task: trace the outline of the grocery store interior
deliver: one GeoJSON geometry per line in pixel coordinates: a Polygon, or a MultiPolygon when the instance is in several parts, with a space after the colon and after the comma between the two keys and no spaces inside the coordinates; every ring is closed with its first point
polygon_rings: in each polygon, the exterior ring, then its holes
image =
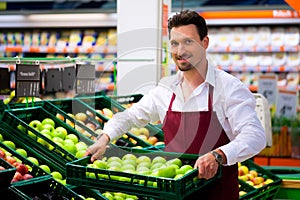
{"type": "Polygon", "coordinates": [[[0,4],[0,180],[0,194],[7,199],[84,199],[88,200],[135,199],[183,199],[197,190],[204,188],[210,181],[195,179],[197,169],[180,177],[164,178],[115,170],[109,167],[109,158],[116,157],[123,159],[122,166],[129,155],[136,157],[150,152],[152,163],[157,157],[164,158],[166,163],[176,162],[179,169],[193,162],[197,155],[186,155],[164,152],[164,136],[160,122],[150,123],[141,129],[133,128],[116,141],[112,141],[106,157],[96,164],[90,162],[84,155],[86,148],[94,142],[101,132],[105,123],[116,113],[124,110],[140,100],[146,94],[157,85],[161,78],[175,74],[178,70],[169,53],[167,25],[168,18],[178,12],[185,9],[195,10],[206,19],[210,41],[207,51],[208,58],[217,67],[239,78],[255,96],[258,116],[266,132],[267,145],[258,155],[239,164],[239,173],[240,199],[300,199],[300,111],[299,100],[300,78],[300,0],[222,0],[38,0],[2,0],[0,4]]]}

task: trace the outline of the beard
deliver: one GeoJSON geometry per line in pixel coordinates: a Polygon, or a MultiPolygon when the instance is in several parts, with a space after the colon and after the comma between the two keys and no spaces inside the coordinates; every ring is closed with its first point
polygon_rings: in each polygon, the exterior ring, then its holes
{"type": "Polygon", "coordinates": [[[187,59],[192,55],[190,55],[185,54],[181,56],[173,55],[173,59],[176,65],[180,71],[188,71],[194,68],[194,67],[191,62],[190,63],[187,59]]]}
{"type": "Polygon", "coordinates": [[[177,66],[180,71],[188,71],[194,68],[194,67],[191,63],[187,62],[183,64],[179,64],[178,62],[177,66]]]}

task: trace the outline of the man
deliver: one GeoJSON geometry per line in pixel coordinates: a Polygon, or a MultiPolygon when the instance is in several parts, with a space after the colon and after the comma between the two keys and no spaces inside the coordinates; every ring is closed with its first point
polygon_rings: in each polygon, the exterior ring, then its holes
{"type": "MultiPolygon", "coordinates": [[[[103,134],[94,145],[90,146],[86,154],[92,154],[92,161],[98,158],[104,154],[106,145],[113,139],[128,131],[133,126],[141,127],[149,122],[162,121],[166,147],[165,151],[200,154],[194,167],[198,169],[198,178],[211,179],[216,173],[219,165],[222,165],[222,177],[201,190],[197,195],[204,199],[239,199],[238,192],[238,176],[237,163],[245,160],[259,153],[266,145],[265,133],[255,111],[256,102],[254,97],[241,81],[226,72],[217,69],[209,62],[206,56],[206,50],[209,44],[208,32],[205,20],[196,12],[185,10],[169,19],[168,26],[172,58],[178,68],[178,74],[168,77],[161,80],[158,86],[145,95],[140,101],[124,112],[116,114],[104,127],[103,134]]],[[[188,199],[194,199],[193,195],[188,199]]]]}

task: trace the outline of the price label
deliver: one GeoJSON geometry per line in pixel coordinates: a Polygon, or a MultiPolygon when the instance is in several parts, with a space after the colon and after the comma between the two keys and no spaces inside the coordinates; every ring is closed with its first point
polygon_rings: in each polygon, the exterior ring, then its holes
{"type": "Polygon", "coordinates": [[[40,93],[40,69],[39,65],[33,65],[17,64],[16,69],[16,96],[19,97],[38,97],[40,93]]]}
{"type": "Polygon", "coordinates": [[[45,73],[45,90],[47,93],[51,93],[61,91],[61,85],[62,77],[62,73],[61,73],[59,68],[55,68],[51,69],[48,69],[45,73]]]}
{"type": "Polygon", "coordinates": [[[62,68],[62,87],[63,91],[67,91],[72,90],[74,89],[75,79],[75,67],[73,66],[69,66],[71,67],[66,67],[62,68]]]}
{"type": "Polygon", "coordinates": [[[95,65],[87,64],[77,64],[76,67],[76,88],[75,86],[76,93],[81,94],[88,94],[95,93],[95,65]]]}
{"type": "Polygon", "coordinates": [[[8,68],[0,68],[0,78],[1,82],[0,87],[0,94],[2,95],[6,95],[10,93],[10,73],[8,68]]]}
{"type": "Polygon", "coordinates": [[[276,102],[277,90],[277,80],[278,78],[276,74],[272,74],[268,75],[261,75],[259,76],[258,87],[258,93],[262,94],[268,101],[270,104],[274,104],[276,102]]]}
{"type": "Polygon", "coordinates": [[[297,91],[283,90],[279,90],[277,97],[276,110],[276,115],[279,116],[291,117],[295,117],[297,112],[297,100],[298,98],[297,91]]]}

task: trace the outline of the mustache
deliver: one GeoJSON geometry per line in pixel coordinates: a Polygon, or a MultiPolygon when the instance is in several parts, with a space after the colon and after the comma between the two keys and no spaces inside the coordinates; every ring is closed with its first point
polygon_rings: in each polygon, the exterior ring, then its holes
{"type": "Polygon", "coordinates": [[[187,54],[183,54],[181,55],[177,55],[174,57],[178,60],[180,60],[187,59],[191,56],[187,54]]]}

